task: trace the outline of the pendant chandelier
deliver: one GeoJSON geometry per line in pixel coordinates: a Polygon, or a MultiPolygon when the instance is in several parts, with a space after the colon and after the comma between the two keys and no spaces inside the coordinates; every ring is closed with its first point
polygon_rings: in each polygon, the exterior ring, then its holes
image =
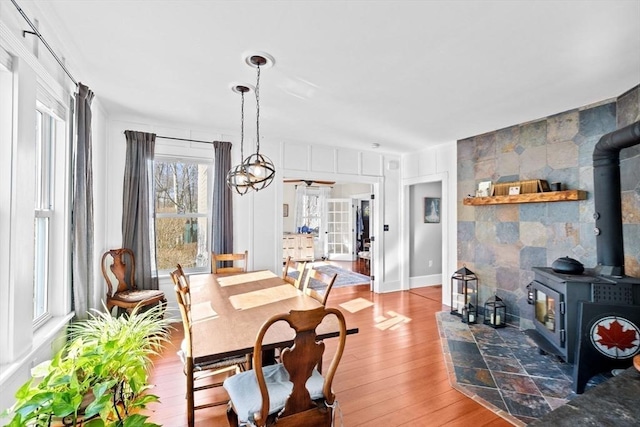
{"type": "Polygon", "coordinates": [[[238,194],[243,195],[249,192],[252,188],[250,177],[242,160],[244,159],[243,147],[244,135],[244,94],[250,91],[249,87],[241,85],[231,87],[234,92],[240,93],[242,101],[241,102],[241,139],[240,143],[241,157],[241,163],[236,166],[231,168],[228,173],[226,179],[227,184],[231,189],[236,191],[238,194]]]}
{"type": "Polygon", "coordinates": [[[267,54],[261,53],[248,56],[245,61],[249,65],[257,68],[257,75],[255,91],[256,103],[256,152],[243,160],[242,166],[251,187],[256,191],[263,189],[270,185],[275,175],[275,168],[272,161],[267,157],[260,153],[260,136],[259,129],[260,107],[259,89],[260,81],[260,71],[262,66],[269,65],[273,65],[274,61],[272,57],[267,54]]]}

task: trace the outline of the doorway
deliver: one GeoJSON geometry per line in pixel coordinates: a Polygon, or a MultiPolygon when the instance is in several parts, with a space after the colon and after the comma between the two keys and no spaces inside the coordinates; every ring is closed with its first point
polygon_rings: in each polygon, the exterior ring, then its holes
{"type": "Polygon", "coordinates": [[[370,237],[373,233],[372,210],[371,201],[373,186],[367,183],[319,181],[284,178],[283,183],[283,237],[305,232],[313,235],[314,243],[314,260],[335,263],[348,270],[369,276],[371,272],[371,259],[360,258],[359,253],[371,249],[370,237]],[[320,189],[327,193],[322,206],[307,202],[299,205],[300,193],[320,194],[320,189]],[[319,223],[314,223],[314,227],[300,223],[296,223],[315,215],[319,219],[319,223]],[[307,209],[314,212],[297,212],[301,209],[307,209]],[[305,192],[300,191],[300,186],[304,186],[305,192]],[[345,203],[350,206],[347,210],[345,203]]]}

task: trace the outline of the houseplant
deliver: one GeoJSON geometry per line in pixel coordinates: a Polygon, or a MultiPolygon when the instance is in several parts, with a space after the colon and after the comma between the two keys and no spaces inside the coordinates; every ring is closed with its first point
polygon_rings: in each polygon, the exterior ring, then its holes
{"type": "Polygon", "coordinates": [[[148,417],[139,413],[148,403],[158,401],[158,397],[148,392],[149,388],[147,367],[150,363],[150,356],[156,353],[168,339],[169,329],[169,320],[163,317],[164,306],[158,305],[144,311],[136,309],[128,316],[113,317],[109,312],[93,312],[88,319],[72,323],[69,327],[69,339],[65,346],[49,361],[33,369],[33,377],[16,392],[16,402],[5,414],[13,417],[7,426],[48,426],[60,423],[64,425],[92,427],[106,426],[111,427],[156,426],[146,421],[148,417]]]}

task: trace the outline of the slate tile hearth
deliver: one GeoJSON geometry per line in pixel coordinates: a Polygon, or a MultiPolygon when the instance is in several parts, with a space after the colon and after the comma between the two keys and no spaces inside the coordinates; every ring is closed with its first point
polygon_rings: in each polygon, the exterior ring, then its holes
{"type": "MultiPolygon", "coordinates": [[[[577,396],[572,391],[572,365],[562,362],[557,356],[540,354],[534,342],[521,331],[514,327],[495,329],[483,324],[475,324],[469,325],[462,323],[460,318],[447,312],[441,312],[436,315],[444,354],[452,385],[460,391],[479,402],[518,426],[525,426],[577,396]]],[[[605,381],[607,377],[600,375],[593,378],[587,385],[587,389],[605,381]]]]}

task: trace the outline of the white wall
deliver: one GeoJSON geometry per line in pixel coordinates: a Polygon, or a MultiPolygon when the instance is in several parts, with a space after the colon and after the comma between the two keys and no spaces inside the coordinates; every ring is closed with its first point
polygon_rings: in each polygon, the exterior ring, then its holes
{"type": "MultiPolygon", "coordinates": [[[[242,196],[234,194],[234,250],[248,250],[250,255],[249,269],[270,269],[278,272],[281,268],[283,223],[282,208],[284,193],[283,177],[292,176],[354,183],[355,188],[364,188],[356,184],[364,184],[375,187],[379,198],[376,202],[378,212],[373,214],[380,220],[372,227],[379,229],[376,235],[380,261],[374,263],[377,267],[375,288],[379,293],[400,289],[400,260],[396,253],[400,243],[399,229],[400,207],[398,198],[399,188],[399,168],[391,169],[384,166],[390,162],[399,163],[399,157],[381,153],[350,150],[333,147],[320,147],[297,143],[261,141],[261,152],[270,157],[276,168],[276,177],[270,186],[258,192],[252,192],[242,196]],[[392,232],[382,233],[382,224],[390,224],[392,232]]],[[[110,120],[106,132],[108,136],[106,152],[101,160],[107,177],[97,179],[106,184],[104,192],[105,217],[103,246],[96,245],[96,252],[119,246],[121,241],[122,182],[125,158],[125,144],[124,129],[152,132],[158,135],[203,140],[224,140],[233,142],[232,158],[239,157],[239,138],[234,135],[226,135],[208,131],[174,127],[169,128],[137,118],[119,118],[110,120]]],[[[167,293],[169,300],[173,300],[172,286],[168,278],[161,278],[159,287],[167,293]]],[[[186,144],[191,149],[201,149],[202,145],[179,142],[176,144],[186,144]]],[[[252,149],[245,140],[245,152],[252,149]]],[[[293,207],[290,203],[290,219],[293,214],[293,207]]]]}
{"type": "MultiPolygon", "coordinates": [[[[441,204],[442,244],[442,301],[446,303],[449,299],[449,277],[457,268],[457,218],[458,200],[456,179],[457,173],[457,141],[453,141],[415,153],[407,154],[402,156],[402,185],[403,205],[406,206],[410,197],[410,186],[422,183],[440,182],[442,194],[441,204]]],[[[410,222],[408,210],[404,212],[406,226],[403,232],[403,256],[409,258],[411,252],[409,235],[411,231],[409,227],[410,222]]],[[[403,271],[402,289],[408,289],[410,285],[409,268],[403,271]]]]}
{"type": "Polygon", "coordinates": [[[425,198],[441,198],[442,192],[442,182],[429,182],[410,186],[410,201],[409,208],[410,212],[409,233],[410,244],[409,263],[410,287],[417,287],[442,283],[442,222],[436,223],[425,223],[424,218],[425,198]]]}
{"type": "MultiPolygon", "coordinates": [[[[0,114],[2,118],[0,135],[2,179],[0,183],[0,235],[0,280],[3,284],[0,291],[0,341],[3,347],[0,351],[0,412],[13,403],[15,391],[29,378],[31,367],[51,357],[64,341],[64,329],[71,316],[68,225],[69,213],[65,202],[70,200],[67,168],[71,168],[69,152],[68,129],[64,131],[64,148],[59,145],[56,154],[56,172],[62,172],[56,179],[56,210],[53,220],[52,240],[57,246],[52,249],[52,273],[55,277],[51,284],[50,318],[37,328],[33,328],[33,273],[34,247],[33,240],[24,236],[33,236],[33,218],[35,194],[34,166],[35,162],[35,115],[38,92],[52,102],[67,106],[76,87],[35,36],[21,34],[28,26],[11,2],[0,2],[0,47],[2,59],[0,82],[0,114]]],[[[47,41],[55,46],[62,46],[34,4],[27,4],[22,6],[31,18],[40,18],[40,31],[51,35],[47,41]]],[[[97,100],[94,115],[94,143],[103,144],[101,134],[105,121],[97,100]]],[[[99,270],[95,261],[94,280],[98,280],[99,270]]]]}

